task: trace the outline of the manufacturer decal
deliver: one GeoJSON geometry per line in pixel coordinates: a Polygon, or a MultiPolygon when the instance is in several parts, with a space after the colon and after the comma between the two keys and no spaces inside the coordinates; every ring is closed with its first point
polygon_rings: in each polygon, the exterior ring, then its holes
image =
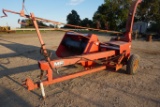
{"type": "Polygon", "coordinates": [[[54,62],[54,66],[60,66],[64,65],[64,61],[60,61],[58,62],[54,62]]]}

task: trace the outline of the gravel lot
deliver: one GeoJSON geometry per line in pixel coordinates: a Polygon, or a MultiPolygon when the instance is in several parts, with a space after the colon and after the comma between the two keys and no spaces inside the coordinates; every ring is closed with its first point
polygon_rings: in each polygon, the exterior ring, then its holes
{"type": "MultiPolygon", "coordinates": [[[[39,49],[40,45],[36,34],[32,32],[33,33],[19,34],[0,34],[0,107],[64,107],[160,107],[160,45],[160,41],[147,42],[143,40],[132,41],[132,53],[138,54],[141,58],[140,62],[140,66],[137,74],[133,76],[124,73],[125,68],[119,72],[113,72],[106,70],[70,80],[52,85],[45,87],[45,91],[47,96],[46,100],[42,100],[40,88],[30,92],[25,88],[23,87],[22,82],[28,77],[29,77],[36,81],[40,72],[39,67],[38,69],[37,61],[43,58],[39,53],[39,49]]],[[[48,49],[53,53],[53,57],[55,57],[54,53],[60,42],[64,34],[63,32],[43,32],[42,35],[48,49]]],[[[104,34],[100,34],[98,38],[102,41],[107,41],[111,38],[104,34]]],[[[63,70],[65,71],[70,70],[74,71],[76,69],[72,67],[64,67],[63,70]]],[[[64,74],[61,71],[58,75],[64,74]]]]}

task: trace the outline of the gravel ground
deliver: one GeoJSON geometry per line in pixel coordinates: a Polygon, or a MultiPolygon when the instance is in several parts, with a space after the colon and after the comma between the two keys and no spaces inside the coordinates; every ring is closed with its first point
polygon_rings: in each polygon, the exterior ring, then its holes
{"type": "MultiPolygon", "coordinates": [[[[33,91],[28,91],[22,84],[26,77],[30,77],[34,80],[38,80],[37,77],[40,73],[37,63],[37,61],[43,58],[39,53],[39,49],[40,45],[37,37],[35,33],[29,33],[25,34],[0,34],[0,107],[160,107],[160,50],[160,41],[148,42],[142,40],[132,41],[132,53],[137,54],[141,57],[139,69],[137,75],[130,75],[120,72],[113,72],[106,70],[70,80],[52,85],[45,87],[45,91],[47,96],[46,100],[42,100],[40,88],[33,91]]],[[[63,32],[43,32],[42,35],[48,49],[53,53],[53,57],[55,57],[54,53],[60,42],[64,34],[63,32]]],[[[110,37],[100,33],[99,38],[102,41],[109,41],[110,37]]],[[[63,70],[66,71],[73,71],[76,69],[72,67],[64,67],[63,70]]],[[[60,75],[64,73],[60,72],[61,73],[56,75],[60,75]]],[[[125,68],[124,66],[123,71],[124,73],[125,68]]]]}

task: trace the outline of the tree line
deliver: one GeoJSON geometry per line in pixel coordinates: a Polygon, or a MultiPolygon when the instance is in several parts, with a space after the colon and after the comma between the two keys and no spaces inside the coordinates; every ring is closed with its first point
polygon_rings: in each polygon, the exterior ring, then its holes
{"type": "MultiPolygon", "coordinates": [[[[124,28],[125,28],[127,19],[128,17],[129,9],[133,0],[104,0],[104,3],[98,7],[97,11],[94,14],[91,20],[90,20],[87,18],[81,20],[79,15],[78,14],[75,10],[72,10],[71,13],[68,14],[67,19],[67,24],[71,24],[83,26],[88,27],[96,28],[101,29],[118,30],[118,31],[124,28]]],[[[148,31],[159,32],[160,34],[160,0],[143,0],[141,4],[138,7],[135,19],[135,23],[137,21],[142,21],[147,23],[152,22],[149,24],[151,24],[148,30],[148,31]]]]}
{"type": "MultiPolygon", "coordinates": [[[[94,13],[92,19],[88,19],[88,18],[81,19],[79,14],[78,14],[76,10],[72,10],[71,13],[68,14],[66,18],[67,24],[79,25],[80,26],[88,27],[100,29],[118,30],[118,31],[125,27],[128,16],[129,9],[133,0],[104,0],[104,3],[98,7],[97,11],[94,13]]],[[[160,25],[160,0],[143,0],[143,1],[139,6],[136,14],[135,21],[151,22],[153,22],[148,30],[154,31],[160,33],[160,29],[159,31],[160,25]]],[[[33,25],[32,21],[28,19],[25,19],[21,21],[29,24],[25,25],[25,26],[22,25],[21,27],[33,27],[33,25]]],[[[51,25],[53,24],[48,25],[40,21],[38,21],[38,25],[41,27],[56,27],[56,25],[51,25]]],[[[69,28],[68,26],[64,26],[65,28],[69,28]]]]}

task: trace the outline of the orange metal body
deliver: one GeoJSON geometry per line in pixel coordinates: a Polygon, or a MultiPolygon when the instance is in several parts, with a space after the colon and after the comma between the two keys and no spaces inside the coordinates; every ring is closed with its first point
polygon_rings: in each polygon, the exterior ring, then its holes
{"type": "MultiPolygon", "coordinates": [[[[32,19],[40,42],[41,43],[41,47],[43,51],[44,57],[45,55],[46,60],[40,61],[38,62],[40,67],[41,71],[46,72],[46,75],[47,79],[42,81],[43,85],[48,85],[71,79],[88,74],[95,72],[96,72],[109,68],[114,68],[115,70],[116,71],[123,67],[125,65],[126,65],[127,61],[130,56],[131,44],[131,36],[133,23],[136,10],[137,6],[142,0],[137,0],[133,2],[133,3],[130,10],[128,19],[126,27],[127,30],[124,36],[125,38],[121,39],[117,41],[113,41],[105,42],[103,43],[99,41],[97,36],[93,34],[87,34],[89,35],[75,33],[71,32],[67,32],[64,36],[56,52],[56,53],[59,58],[51,60],[48,54],[40,32],[36,20],[41,20],[46,22],[50,22],[59,23],[57,22],[48,20],[36,17],[35,17],[33,13],[30,14],[32,15],[25,15],[23,9],[20,13],[7,10],[3,10],[4,15],[6,16],[8,15],[4,12],[9,12],[13,13],[18,14],[23,17],[26,17],[32,19]],[[53,72],[57,69],[61,67],[70,65],[74,65],[75,64],[80,64],[84,66],[85,70],[75,73],[60,77],[56,78],[53,77],[53,72]]],[[[32,90],[38,88],[40,83],[38,82],[34,83],[31,79],[27,78],[25,83],[28,89],[28,90],[32,90]]],[[[74,24],[69,26],[74,26],[75,28],[74,24]]]]}
{"type": "MultiPolygon", "coordinates": [[[[116,71],[123,67],[126,63],[126,62],[130,55],[130,50],[131,44],[130,42],[120,41],[112,41],[104,43],[100,43],[96,35],[85,35],[83,36],[72,33],[66,33],[56,52],[56,53],[59,58],[52,60],[48,61],[42,60],[44,61],[39,61],[39,66],[42,71],[46,72],[46,74],[47,80],[43,81],[43,85],[47,85],[63,81],[77,77],[85,75],[90,73],[97,72],[104,69],[109,68],[114,68],[115,70],[116,71]],[[84,71],[82,71],[61,77],[57,78],[53,78],[53,69],[57,69],[63,66],[73,65],[75,64],[80,64],[86,68],[84,71]],[[68,46],[65,44],[65,40],[67,40],[68,36],[70,39],[71,37],[74,42],[75,43],[81,42],[84,43],[85,47],[85,48],[79,51],[79,50],[74,47],[75,44],[74,43],[72,48],[72,44],[68,46]]],[[[26,84],[28,88],[28,90],[32,90],[39,87],[38,83],[34,83],[29,78],[26,80],[26,84]]],[[[69,41],[69,43],[71,42],[73,41],[69,41]]],[[[77,48],[82,48],[80,47],[79,47],[77,48]]]]}

